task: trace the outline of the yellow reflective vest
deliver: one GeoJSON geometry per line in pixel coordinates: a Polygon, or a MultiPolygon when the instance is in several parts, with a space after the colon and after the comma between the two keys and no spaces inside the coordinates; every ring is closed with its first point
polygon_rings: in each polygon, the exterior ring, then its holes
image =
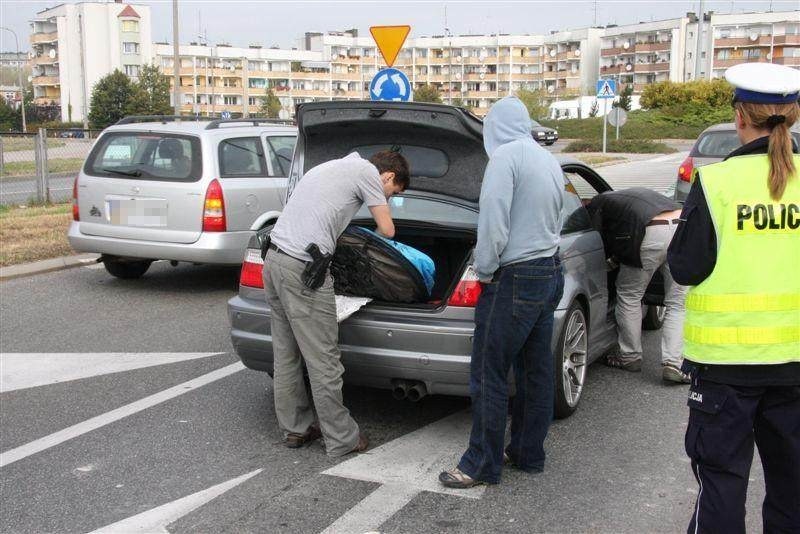
{"type": "MultiPolygon", "coordinates": [[[[746,155],[697,169],[715,228],[717,240],[717,257],[714,269],[708,278],[690,290],[687,296],[684,332],[686,357],[695,362],[713,364],[779,364],[800,361],[800,180],[797,175],[789,181],[783,196],[779,201],[771,200],[767,183],[769,164],[767,155],[746,155]]],[[[795,166],[800,174],[800,156],[794,155],[795,166]]]]}

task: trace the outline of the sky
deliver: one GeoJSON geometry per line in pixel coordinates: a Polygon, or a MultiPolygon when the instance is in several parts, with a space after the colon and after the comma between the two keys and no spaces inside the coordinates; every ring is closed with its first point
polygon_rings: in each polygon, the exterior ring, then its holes
{"type": "MultiPolygon", "coordinates": [[[[179,41],[183,44],[198,40],[198,34],[207,35],[208,43],[226,42],[234,46],[246,46],[257,43],[267,47],[276,45],[282,48],[293,48],[306,31],[331,31],[358,28],[360,36],[368,36],[370,25],[409,24],[412,28],[410,37],[442,35],[446,26],[453,35],[501,33],[520,34],[545,34],[553,30],[564,30],[611,24],[621,25],[679,17],[690,11],[698,12],[700,1],[665,0],[657,1],[627,0],[579,0],[447,1],[415,0],[402,2],[377,0],[366,1],[296,0],[287,1],[259,0],[179,0],[180,24],[179,41]]],[[[29,21],[41,10],[63,3],[74,3],[78,0],[49,1],[33,0],[0,0],[0,25],[15,31],[20,38],[20,49],[28,50],[29,21]]],[[[718,13],[797,10],[798,0],[728,1],[703,1],[704,11],[714,11],[718,13]]],[[[129,3],[151,5],[153,24],[152,40],[172,42],[172,0],[143,0],[129,3]]],[[[12,51],[16,48],[13,36],[8,31],[0,31],[0,51],[12,51]]]]}

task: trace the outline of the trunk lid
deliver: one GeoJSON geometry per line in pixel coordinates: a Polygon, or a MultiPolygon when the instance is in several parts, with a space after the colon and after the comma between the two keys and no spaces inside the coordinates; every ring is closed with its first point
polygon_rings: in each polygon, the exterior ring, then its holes
{"type": "Polygon", "coordinates": [[[481,119],[462,109],[446,105],[419,103],[351,101],[347,102],[320,102],[300,104],[297,114],[299,136],[288,184],[288,196],[305,171],[326,161],[343,157],[356,150],[364,159],[381,150],[392,149],[398,151],[408,159],[411,172],[411,190],[436,193],[463,200],[473,204],[478,201],[483,173],[488,160],[483,144],[481,119]]]}
{"type": "Polygon", "coordinates": [[[143,131],[110,131],[100,138],[87,159],[78,181],[78,192],[81,232],[85,234],[125,239],[179,243],[194,243],[201,235],[206,184],[202,180],[203,168],[201,142],[197,136],[143,131]]]}

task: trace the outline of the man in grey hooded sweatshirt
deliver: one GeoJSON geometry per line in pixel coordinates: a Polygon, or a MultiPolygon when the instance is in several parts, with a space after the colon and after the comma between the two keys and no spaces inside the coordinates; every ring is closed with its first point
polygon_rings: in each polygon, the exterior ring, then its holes
{"type": "Polygon", "coordinates": [[[441,473],[438,480],[447,487],[466,488],[483,483],[499,483],[503,463],[510,463],[527,472],[542,472],[545,456],[543,445],[553,414],[554,374],[551,344],[554,311],[563,293],[564,279],[558,253],[562,223],[562,210],[565,181],[558,161],[532,139],[529,113],[517,97],[505,97],[493,106],[484,121],[483,132],[485,150],[490,158],[485,171],[479,203],[478,234],[473,266],[482,282],[482,292],[476,307],[470,383],[473,424],[468,448],[456,468],[441,473]],[[516,393],[513,406],[510,443],[504,450],[508,395],[508,372],[514,364],[516,393]]]}

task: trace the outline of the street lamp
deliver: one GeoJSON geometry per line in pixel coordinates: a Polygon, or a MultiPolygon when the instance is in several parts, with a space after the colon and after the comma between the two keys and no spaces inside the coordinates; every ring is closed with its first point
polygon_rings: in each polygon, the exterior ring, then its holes
{"type": "Polygon", "coordinates": [[[0,27],[0,29],[5,30],[11,32],[14,36],[16,45],[18,66],[18,82],[20,90],[21,96],[21,110],[22,126],[23,134],[27,130],[25,109],[24,94],[24,88],[22,82],[22,66],[19,62],[19,45],[17,35],[14,31],[9,28],[5,27],[0,27]]]}

